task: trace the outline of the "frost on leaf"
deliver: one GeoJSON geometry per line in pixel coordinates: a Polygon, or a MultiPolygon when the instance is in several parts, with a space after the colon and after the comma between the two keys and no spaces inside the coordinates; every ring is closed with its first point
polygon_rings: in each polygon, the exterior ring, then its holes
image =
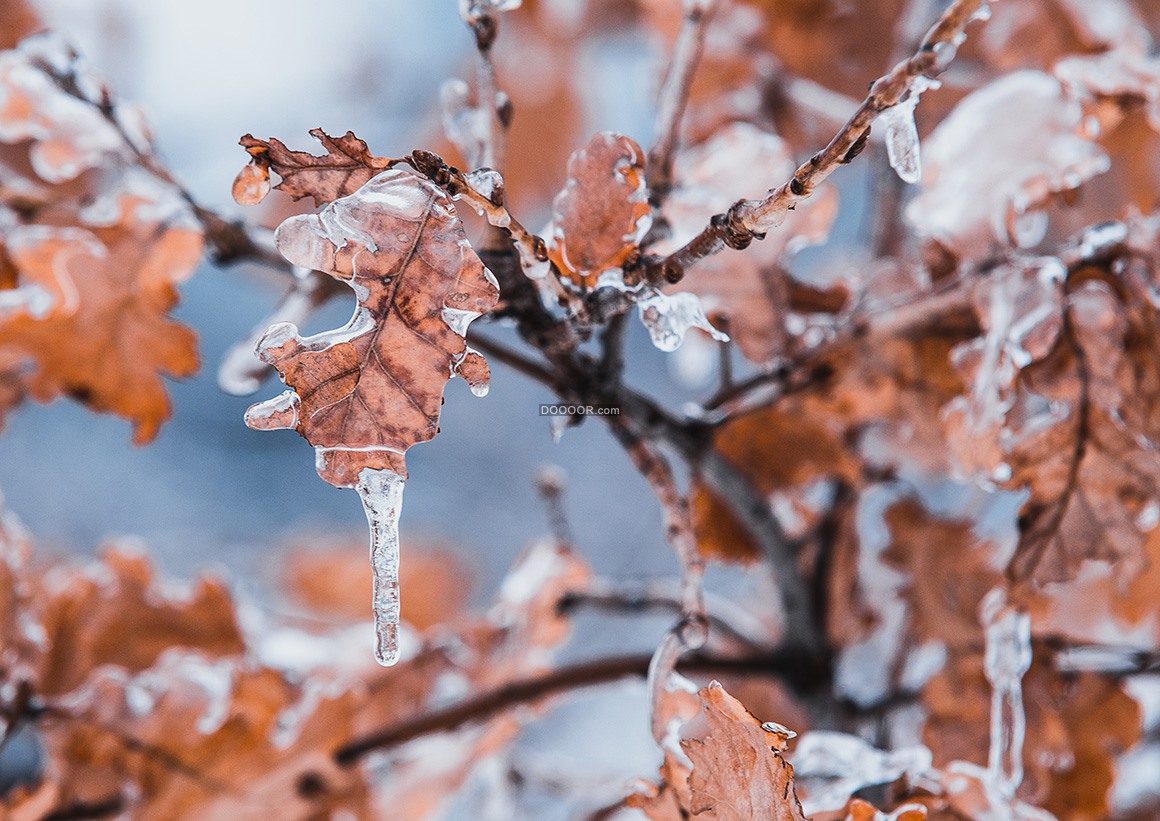
{"type": "Polygon", "coordinates": [[[233,197],[242,205],[254,205],[261,201],[270,190],[269,174],[271,170],[282,179],[274,188],[288,194],[296,200],[311,196],[317,207],[352,194],[373,177],[394,164],[394,160],[373,155],[365,142],[349,131],[341,137],[332,137],[319,128],[309,131],[326,149],[326,156],[316,156],[304,151],[293,151],[278,139],[260,140],[247,133],[239,142],[251,156],[251,162],[240,171],[233,185],[233,197]]]}
{"type": "MultiPolygon", "coordinates": [[[[802,308],[794,292],[807,286],[787,281],[779,267],[784,260],[802,248],[825,241],[837,211],[837,193],[830,185],[824,185],[810,198],[799,204],[778,229],[742,251],[708,257],[688,270],[678,287],[698,295],[711,317],[726,317],[729,333],[745,357],[761,363],[784,351],[787,308],[802,308]]],[[[796,168],[790,148],[781,138],[747,123],[728,124],[702,144],[679,152],[673,169],[677,185],[664,202],[663,213],[672,235],[649,249],[658,253],[672,252],[696,235],[715,214],[723,212],[738,199],[752,194],[754,179],[786,179],[796,168]]]]}
{"type": "MultiPolygon", "coordinates": [[[[1005,335],[1004,349],[1026,363],[998,405],[988,438],[978,437],[978,451],[991,455],[991,476],[1006,476],[1001,486],[1030,492],[1019,516],[1020,542],[1008,570],[1014,578],[1039,583],[1073,580],[1087,559],[1109,563],[1125,583],[1144,569],[1143,541],[1156,524],[1155,512],[1160,498],[1160,459],[1156,451],[1155,408],[1160,387],[1149,323],[1125,306],[1107,283],[1093,278],[1075,289],[1065,300],[1062,329],[1056,327],[1047,307],[1041,333],[1029,314],[1019,321],[1034,333],[1025,340],[1028,347],[1010,346],[1019,333],[1005,335]]],[[[951,406],[951,420],[955,423],[958,407],[951,406]]],[[[1020,304],[1015,298],[1002,313],[1020,304]]]]}
{"type": "Polygon", "coordinates": [[[26,394],[45,402],[61,395],[72,396],[96,410],[117,413],[133,422],[135,442],[149,442],[171,410],[161,376],[187,377],[197,370],[196,337],[167,316],[177,301],[176,285],[191,275],[202,253],[202,234],[193,212],[172,184],[128,160],[149,146],[139,114],[131,106],[113,105],[110,92],[73,52],[46,34],[27,39],[17,50],[0,53],[0,246],[3,250],[0,278],[0,414],[26,394]]]}
{"type": "Polygon", "coordinates": [[[630,259],[651,223],[644,171],[645,153],[631,138],[610,132],[599,132],[568,160],[566,186],[556,197],[553,206],[549,253],[562,273],[582,287],[595,287],[602,274],[616,272],[630,259]]]}

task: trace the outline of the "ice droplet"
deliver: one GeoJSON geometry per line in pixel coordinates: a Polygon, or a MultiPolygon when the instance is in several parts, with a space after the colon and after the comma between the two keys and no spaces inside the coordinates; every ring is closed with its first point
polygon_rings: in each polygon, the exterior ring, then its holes
{"type": "Polygon", "coordinates": [[[688,330],[694,326],[707,332],[712,338],[722,342],[729,341],[729,337],[717,329],[709,322],[699,297],[689,292],[666,294],[658,292],[639,301],[638,309],[641,322],[648,330],[654,345],[662,351],[671,352],[680,347],[688,330]]]}
{"type": "Polygon", "coordinates": [[[293,390],[288,390],[275,397],[253,405],[245,412],[244,419],[246,426],[254,430],[273,430],[294,429],[298,425],[300,401],[298,394],[293,390]]]}
{"type": "Polygon", "coordinates": [[[988,763],[991,785],[999,793],[998,798],[1005,802],[1012,800],[1023,778],[1022,756],[1026,722],[1022,698],[1021,680],[1032,663],[1030,616],[1007,604],[1005,592],[1000,586],[986,594],[980,605],[980,619],[985,629],[985,674],[992,687],[990,746],[988,763]]]}
{"type": "Polygon", "coordinates": [[[405,480],[393,471],[365,468],[360,472],[356,489],[362,501],[370,529],[370,547],[373,578],[373,609],[377,639],[375,652],[377,661],[384,666],[394,665],[399,659],[399,627],[400,605],[399,580],[399,545],[398,524],[405,480]]]}
{"type": "Polygon", "coordinates": [[[939,87],[940,83],[920,75],[913,80],[907,97],[879,114],[878,119],[886,126],[886,143],[888,158],[891,166],[905,183],[917,184],[921,178],[921,158],[919,137],[914,115],[921,95],[926,90],[939,87]]]}

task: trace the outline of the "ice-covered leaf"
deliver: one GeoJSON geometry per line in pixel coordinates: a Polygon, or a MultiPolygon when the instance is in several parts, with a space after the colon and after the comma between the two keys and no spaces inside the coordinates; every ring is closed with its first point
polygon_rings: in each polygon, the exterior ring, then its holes
{"type": "Polygon", "coordinates": [[[273,325],[258,346],[261,358],[276,367],[292,392],[252,407],[247,413],[247,424],[256,429],[294,428],[319,450],[318,471],[326,481],[341,487],[354,487],[363,469],[389,470],[406,477],[403,455],[410,446],[435,436],[444,386],[453,375],[461,374],[478,389],[487,383],[487,370],[481,356],[467,347],[464,337],[468,322],[495,306],[499,287],[467,243],[448,196],[427,180],[405,171],[388,171],[374,178],[355,193],[329,204],[320,214],[292,217],[279,227],[276,237],[279,249],[292,263],[327,272],[351,285],[358,299],[358,307],[346,327],[304,339],[290,323],[273,325]]]}
{"type": "Polygon", "coordinates": [[[43,402],[62,395],[74,396],[96,410],[114,412],[133,421],[135,442],[150,441],[171,411],[162,376],[188,377],[199,367],[194,332],[168,318],[177,300],[175,285],[191,275],[202,254],[202,233],[185,206],[169,191],[143,178],[128,175],[112,190],[107,192],[71,226],[25,225],[11,229],[6,235],[7,252],[20,274],[21,287],[38,289],[46,295],[47,308],[29,302],[24,309],[0,315],[0,365],[27,367],[23,380],[28,392],[43,402]]]}
{"type": "Polygon", "coordinates": [[[583,287],[595,287],[602,274],[619,270],[636,250],[639,242],[652,223],[644,175],[645,153],[631,138],[610,132],[600,132],[593,136],[586,147],[575,152],[568,162],[568,178],[564,188],[556,197],[553,206],[553,220],[550,232],[550,253],[561,272],[583,287]]]}
{"type": "Polygon", "coordinates": [[[0,142],[11,144],[28,142],[31,165],[40,179],[52,185],[72,180],[86,170],[105,164],[111,159],[127,159],[131,152],[117,127],[96,107],[103,87],[79,60],[76,53],[50,33],[27,38],[19,48],[0,53],[0,142]],[[73,80],[80,89],[89,90],[92,100],[68,93],[61,86],[60,79],[73,80]]]}
{"type": "Polygon", "coordinates": [[[368,790],[360,770],[340,768],[328,752],[354,732],[358,693],[339,684],[316,680],[297,686],[273,670],[251,665],[239,658],[215,659],[171,649],[150,668],[132,675],[106,667],[60,704],[68,706],[65,717],[45,724],[45,752],[58,764],[62,806],[119,798],[126,813],[143,818],[197,817],[209,819],[258,818],[275,806],[294,817],[326,817],[342,811],[366,817],[368,790]]]}
{"type": "Polygon", "coordinates": [[[920,234],[936,239],[962,257],[977,258],[995,244],[1035,245],[1043,238],[1041,232],[1019,234],[1019,220],[1026,220],[1053,194],[1075,189],[1085,181],[1108,170],[1110,162],[1105,150],[1079,132],[1082,114],[1078,104],[1068,99],[1061,84],[1047,73],[1021,70],[1004,76],[964,98],[923,144],[925,163],[921,192],[906,209],[907,218],[920,234]]]}
{"type": "Polygon", "coordinates": [[[1067,269],[1058,259],[1044,256],[1002,265],[974,288],[973,305],[986,336],[958,346],[951,356],[970,381],[971,394],[948,403],[945,413],[948,425],[948,439],[963,470],[1000,482],[1010,477],[1010,468],[1004,461],[999,440],[1014,398],[1015,383],[1021,370],[1049,353],[1057,342],[1063,320],[1063,283],[1067,269]]]}
{"type": "Polygon", "coordinates": [[[170,648],[196,649],[206,655],[227,656],[240,652],[244,645],[231,594],[222,580],[207,576],[185,589],[160,583],[151,564],[138,545],[113,543],[105,549],[100,562],[86,572],[60,566],[52,571],[38,590],[34,616],[45,639],[38,666],[38,691],[49,694],[66,692],[78,686],[95,668],[111,664],[133,672],[146,669],[170,648]]]}
{"type": "Polygon", "coordinates": [[[681,745],[693,765],[689,780],[691,799],[688,809],[695,817],[725,821],[748,821],[757,817],[774,821],[804,821],[805,816],[794,791],[794,770],[782,755],[792,734],[779,725],[761,722],[751,714],[716,681],[700,691],[707,731],[685,739],[681,745]]]}
{"type": "Polygon", "coordinates": [[[248,409],[245,423],[258,430],[295,429],[316,448],[318,475],[338,487],[354,487],[361,496],[370,526],[378,659],[386,665],[399,659],[398,523],[405,477],[404,455],[409,446],[435,437],[445,384],[454,374],[463,377],[477,394],[487,391],[487,362],[464,342],[468,323],[497,304],[499,287],[469,245],[447,194],[423,178],[405,171],[387,171],[370,180],[361,189],[326,206],[320,214],[291,217],[280,226],[275,237],[282,254],[297,266],[324,271],[351,285],[359,303],[346,327],[304,339],[293,324],[272,325],[258,345],[259,357],[276,368],[291,390],[248,409]]]}
{"type": "Polygon", "coordinates": [[[260,140],[247,133],[239,142],[251,156],[251,162],[239,172],[233,186],[233,197],[242,205],[256,205],[270,190],[269,174],[272,170],[282,179],[274,188],[288,194],[296,200],[311,196],[317,207],[352,194],[373,177],[394,164],[396,160],[378,157],[371,153],[366,143],[349,131],[340,137],[332,137],[318,127],[310,131],[327,152],[324,156],[315,156],[308,152],[291,150],[278,139],[260,140]]]}
{"type": "Polygon", "coordinates": [[[201,227],[189,205],[156,165],[138,162],[140,152],[150,152],[148,133],[137,109],[119,101],[76,53],[50,34],[25,39],[18,49],[0,54],[0,282],[0,415],[27,394],[44,401],[68,394],[98,411],[114,412],[131,420],[138,444],[151,440],[170,411],[162,376],[187,377],[197,369],[196,339],[191,331],[168,317],[177,300],[176,285],[192,274],[202,249],[201,227]]]}
{"type": "MultiPolygon", "coordinates": [[[[1108,789],[1113,784],[1116,758],[1136,741],[1140,732],[1140,708],[1115,680],[1092,673],[1061,673],[1054,669],[1046,647],[1036,645],[1034,661],[1022,684],[1027,733],[1023,748],[1023,782],[1017,794],[1018,811],[1014,818],[1046,819],[1051,817],[1032,808],[1041,807],[1059,818],[1093,821],[1108,817],[1108,789]]],[[[936,765],[944,770],[942,778],[950,804],[968,817],[976,817],[999,798],[989,769],[969,762],[985,762],[989,756],[991,689],[983,673],[983,660],[977,652],[957,656],[923,690],[923,701],[929,712],[923,737],[933,751],[936,765]]]]}

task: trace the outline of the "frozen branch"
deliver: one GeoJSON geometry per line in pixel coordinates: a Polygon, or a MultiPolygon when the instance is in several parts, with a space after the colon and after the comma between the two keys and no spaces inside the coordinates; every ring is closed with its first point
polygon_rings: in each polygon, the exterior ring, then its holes
{"type": "Polygon", "coordinates": [[[725,213],[714,216],[709,225],[685,245],[667,257],[653,262],[646,273],[652,284],[679,282],[691,265],[726,248],[743,249],[783,222],[788,212],[805,199],[838,167],[853,160],[865,147],[873,120],[882,112],[896,105],[907,97],[918,77],[935,78],[948,66],[964,36],[965,27],[985,5],[986,0],[955,0],[928,31],[916,53],[895,66],[892,71],[875,81],[867,97],[827,146],[798,168],[791,179],[768,193],[763,199],[738,201],[725,213]]]}

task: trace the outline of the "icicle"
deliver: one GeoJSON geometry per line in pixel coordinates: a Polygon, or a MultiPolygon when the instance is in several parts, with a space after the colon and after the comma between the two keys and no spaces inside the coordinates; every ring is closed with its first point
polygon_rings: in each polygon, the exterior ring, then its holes
{"type": "Polygon", "coordinates": [[[1030,616],[1007,604],[1004,589],[995,588],[985,596],[980,606],[980,618],[986,632],[985,661],[985,674],[992,687],[991,734],[988,767],[992,787],[1001,794],[997,797],[1003,802],[1011,802],[1023,778],[1022,754],[1026,722],[1022,699],[1021,681],[1032,662],[1030,616]]]}
{"type": "Polygon", "coordinates": [[[940,83],[920,75],[913,80],[907,97],[879,114],[878,119],[886,126],[886,142],[888,158],[891,166],[904,182],[914,184],[921,180],[921,158],[919,137],[914,115],[921,95],[926,90],[939,87],[940,83]]]}
{"type": "Polygon", "coordinates": [[[658,292],[639,301],[638,308],[640,319],[649,332],[654,345],[662,351],[671,352],[680,347],[689,329],[695,327],[705,330],[713,338],[721,342],[729,341],[729,337],[711,325],[698,296],[689,292],[679,292],[671,295],[658,292]]]}
{"type": "Polygon", "coordinates": [[[398,524],[405,479],[392,471],[364,468],[360,473],[356,488],[363,503],[370,530],[373,583],[373,608],[377,638],[376,659],[381,665],[390,666],[399,660],[399,644],[398,640],[400,605],[399,582],[399,547],[398,524]]]}

